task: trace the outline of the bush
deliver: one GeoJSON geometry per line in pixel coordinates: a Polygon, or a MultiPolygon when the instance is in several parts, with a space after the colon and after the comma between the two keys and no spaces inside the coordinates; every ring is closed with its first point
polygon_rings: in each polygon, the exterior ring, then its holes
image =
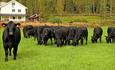
{"type": "Polygon", "coordinates": [[[52,18],[48,19],[48,22],[57,23],[62,23],[62,22],[61,18],[57,17],[52,18]]]}

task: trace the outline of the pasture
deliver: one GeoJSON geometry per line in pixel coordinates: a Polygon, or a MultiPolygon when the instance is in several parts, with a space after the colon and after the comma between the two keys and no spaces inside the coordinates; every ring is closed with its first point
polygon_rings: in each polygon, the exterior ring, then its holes
{"type": "Polygon", "coordinates": [[[20,44],[18,50],[18,54],[17,59],[18,60],[14,61],[12,55],[10,58],[9,56],[9,61],[7,62],[4,61],[4,50],[2,44],[2,35],[3,29],[0,29],[0,70],[115,70],[115,45],[114,43],[108,44],[106,44],[105,39],[105,35],[107,35],[107,26],[104,26],[103,28],[104,34],[103,32],[102,43],[92,44],[90,39],[93,33],[93,28],[88,28],[89,37],[88,40],[88,45],[80,45],[75,47],[73,46],[64,46],[60,48],[55,45],[50,45],[50,42],[48,46],[41,45],[41,46],[36,43],[33,38],[27,39],[24,38],[22,34],[22,36],[20,44]]]}

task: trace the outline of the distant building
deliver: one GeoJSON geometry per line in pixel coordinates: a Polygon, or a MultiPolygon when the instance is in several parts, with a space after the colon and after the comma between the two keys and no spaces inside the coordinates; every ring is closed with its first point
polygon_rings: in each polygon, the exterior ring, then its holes
{"type": "Polygon", "coordinates": [[[40,15],[36,14],[34,14],[32,15],[28,18],[30,21],[39,21],[40,19],[40,15]]]}
{"type": "Polygon", "coordinates": [[[12,0],[6,3],[7,2],[1,2],[0,5],[0,21],[13,21],[17,22],[26,21],[26,11],[27,7],[26,7],[20,3],[15,0],[12,0]]]}

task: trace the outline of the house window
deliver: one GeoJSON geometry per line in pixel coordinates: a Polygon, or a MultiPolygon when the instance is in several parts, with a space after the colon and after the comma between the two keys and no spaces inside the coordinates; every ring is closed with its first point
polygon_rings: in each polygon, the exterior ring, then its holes
{"type": "Polygon", "coordinates": [[[16,3],[12,3],[13,7],[15,4],[16,3]]]}
{"type": "Polygon", "coordinates": [[[21,12],[21,9],[18,9],[18,12],[21,12]]]}
{"type": "Polygon", "coordinates": [[[12,18],[15,19],[15,17],[12,18]]]}
{"type": "Polygon", "coordinates": [[[12,12],[15,12],[15,9],[12,9],[12,12]]]}
{"type": "Polygon", "coordinates": [[[12,7],[14,8],[15,4],[16,3],[12,3],[12,7]]]}

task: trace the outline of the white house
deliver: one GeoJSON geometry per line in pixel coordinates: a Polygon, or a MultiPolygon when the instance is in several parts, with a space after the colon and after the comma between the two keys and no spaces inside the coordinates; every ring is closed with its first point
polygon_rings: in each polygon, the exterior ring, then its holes
{"type": "Polygon", "coordinates": [[[1,2],[0,5],[0,20],[3,21],[13,21],[17,22],[26,21],[26,11],[27,7],[26,7],[20,3],[15,0],[12,0],[6,3],[7,2],[1,2]]]}

